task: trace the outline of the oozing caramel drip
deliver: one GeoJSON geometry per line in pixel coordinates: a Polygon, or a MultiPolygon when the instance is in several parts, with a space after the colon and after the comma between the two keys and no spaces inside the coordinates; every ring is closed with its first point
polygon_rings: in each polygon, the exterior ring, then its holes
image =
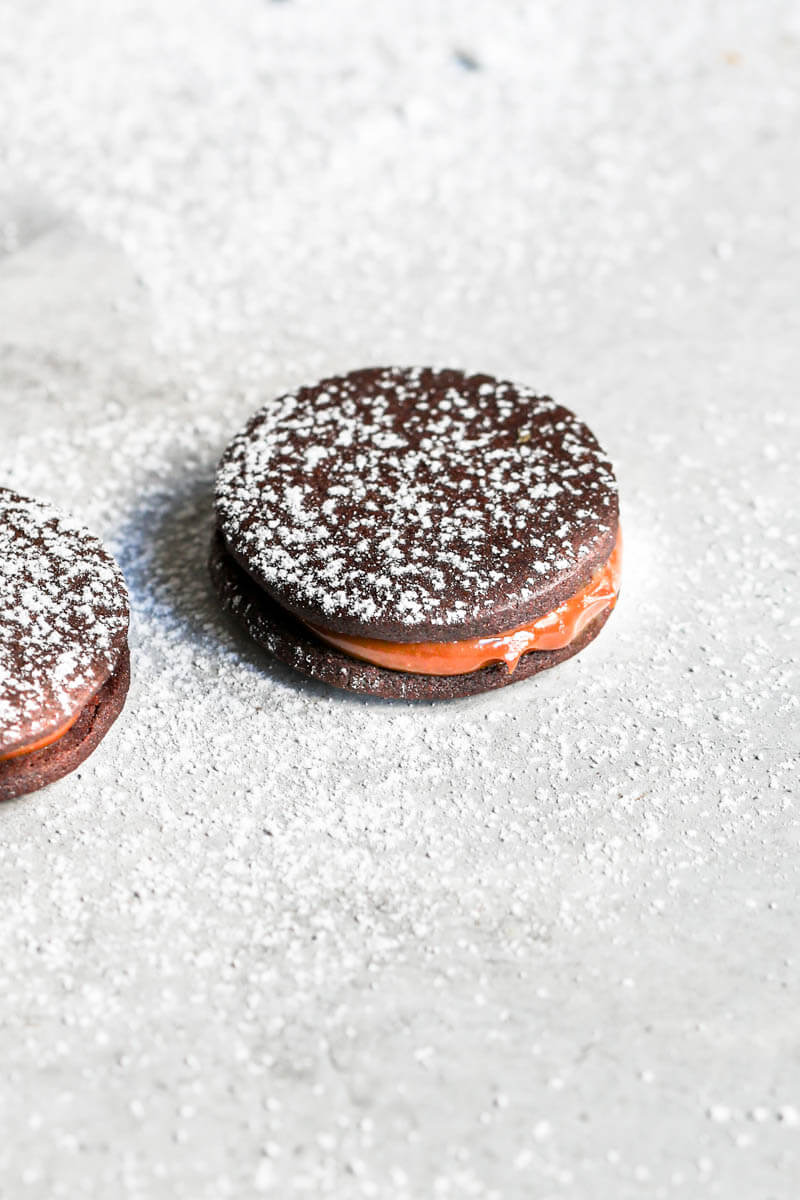
{"type": "Polygon", "coordinates": [[[530,623],[496,635],[446,642],[426,642],[404,643],[358,637],[330,631],[315,625],[308,626],[320,639],[353,657],[382,667],[405,672],[440,676],[465,674],[494,663],[505,662],[510,673],[514,671],[521,657],[528,652],[560,649],[570,644],[592,620],[607,608],[614,608],[618,595],[621,571],[622,541],[620,532],[610,557],[585,586],[554,610],[530,623]]]}

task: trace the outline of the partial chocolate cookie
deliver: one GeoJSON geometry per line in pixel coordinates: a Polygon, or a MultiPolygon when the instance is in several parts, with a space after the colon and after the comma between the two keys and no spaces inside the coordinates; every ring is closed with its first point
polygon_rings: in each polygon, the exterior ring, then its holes
{"type": "MultiPolygon", "coordinates": [[[[506,381],[449,370],[372,368],[305,388],[265,406],[230,444],[219,466],[216,495],[217,523],[225,552],[279,608],[299,622],[293,633],[383,670],[428,678],[410,689],[417,695],[463,695],[493,686],[486,672],[502,661],[510,683],[559,660],[584,645],[583,632],[616,601],[619,572],[617,489],[611,465],[588,428],[556,401],[506,381]],[[430,680],[472,674],[480,678],[443,685],[430,680]],[[555,652],[557,659],[534,657],[555,652]]],[[[376,687],[359,667],[341,685],[376,694],[408,694],[397,682],[376,687]]],[[[234,577],[215,566],[214,574],[228,604],[234,577]]]]}
{"type": "Polygon", "coordinates": [[[46,504],[0,488],[0,800],[36,789],[72,770],[92,751],[123,707],[129,679],[127,640],[129,614],[127,594],[122,574],[100,541],[74,520],[46,504]]]}
{"type": "Polygon", "coordinates": [[[45,748],[28,752],[0,762],[0,801],[15,798],[39,789],[72,772],[93,752],[124,707],[130,681],[129,653],[126,646],[119,665],[114,673],[80,712],[76,721],[66,733],[45,748]]]}

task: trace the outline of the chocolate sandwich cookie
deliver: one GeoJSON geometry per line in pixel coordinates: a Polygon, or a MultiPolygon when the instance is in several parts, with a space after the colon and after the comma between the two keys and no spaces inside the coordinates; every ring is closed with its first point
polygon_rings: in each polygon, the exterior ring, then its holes
{"type": "Polygon", "coordinates": [[[279,658],[313,678],[375,696],[412,699],[455,698],[507,685],[556,664],[580,650],[599,632],[617,600],[621,554],[617,489],[611,465],[588,428],[556,401],[513,383],[451,370],[385,368],[361,370],[302,389],[263,407],[228,447],[218,469],[216,491],[217,532],[211,558],[212,574],[225,607],[237,614],[253,636],[279,658]]]}
{"type": "Polygon", "coordinates": [[[71,518],[49,506],[0,487],[0,800],[19,796],[42,787],[74,770],[96,747],[122,709],[129,685],[128,625],[129,613],[127,593],[121,571],[98,539],[71,518]]]}

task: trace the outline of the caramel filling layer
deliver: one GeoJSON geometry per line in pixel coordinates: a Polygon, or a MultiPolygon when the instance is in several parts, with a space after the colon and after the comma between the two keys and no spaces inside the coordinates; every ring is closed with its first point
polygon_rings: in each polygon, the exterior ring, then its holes
{"type": "Polygon", "coordinates": [[[440,676],[465,674],[499,662],[505,662],[510,673],[514,671],[521,657],[531,651],[557,650],[569,645],[595,617],[608,608],[613,608],[618,597],[621,571],[622,541],[620,533],[611,556],[582,589],[554,610],[530,623],[496,635],[446,642],[425,642],[403,643],[352,636],[330,631],[312,624],[308,626],[318,638],[355,658],[386,668],[406,672],[440,676]]]}
{"type": "Polygon", "coordinates": [[[81,715],[81,710],[54,732],[45,736],[34,742],[18,748],[0,756],[0,763],[21,757],[52,745],[66,735],[81,715]]]}

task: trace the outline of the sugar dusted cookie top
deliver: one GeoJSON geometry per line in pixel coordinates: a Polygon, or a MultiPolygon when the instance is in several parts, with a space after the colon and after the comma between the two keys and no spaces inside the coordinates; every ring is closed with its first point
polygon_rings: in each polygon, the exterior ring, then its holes
{"type": "Polygon", "coordinates": [[[548,612],[581,587],[614,548],[618,519],[617,489],[612,467],[589,429],[564,407],[523,387],[482,375],[467,376],[455,370],[375,368],[324,381],[265,405],[228,447],[218,470],[216,502],[219,528],[231,554],[283,606],[301,618],[341,632],[410,641],[455,639],[510,627],[548,612]]]}
{"type": "Polygon", "coordinates": [[[129,616],[128,597],[121,571],[98,539],[73,519],[42,502],[22,497],[12,491],[0,488],[0,756],[42,739],[74,717],[115,671],[125,650],[129,616]]]}

